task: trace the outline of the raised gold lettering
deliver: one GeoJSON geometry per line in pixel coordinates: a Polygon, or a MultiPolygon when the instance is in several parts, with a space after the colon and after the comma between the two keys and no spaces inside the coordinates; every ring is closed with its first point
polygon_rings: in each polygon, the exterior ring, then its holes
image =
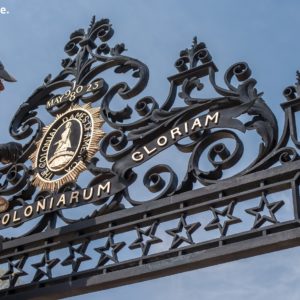
{"type": "Polygon", "coordinates": [[[33,207],[30,205],[28,205],[24,210],[24,216],[26,217],[30,217],[32,215],[33,211],[33,207]]]}
{"type": "Polygon", "coordinates": [[[43,210],[43,212],[46,208],[46,200],[44,197],[43,200],[39,200],[37,203],[36,210],[37,213],[41,211],[39,210],[43,210]]]}
{"type": "Polygon", "coordinates": [[[199,118],[196,118],[193,123],[193,124],[191,128],[191,130],[193,130],[197,127],[201,128],[202,126],[199,118]]]}
{"type": "Polygon", "coordinates": [[[109,180],[104,186],[101,184],[98,185],[98,190],[97,195],[98,197],[101,196],[102,192],[107,192],[105,193],[110,194],[111,184],[111,183],[109,180]]]}
{"type": "Polygon", "coordinates": [[[144,148],[145,152],[149,155],[153,153],[158,149],[156,148],[152,148],[150,151],[147,147],[147,146],[142,147],[144,148]]]}
{"type": "Polygon", "coordinates": [[[172,131],[170,131],[172,139],[176,139],[176,135],[181,136],[182,134],[179,128],[180,127],[176,127],[172,129],[170,130],[172,131]]]}
{"type": "Polygon", "coordinates": [[[57,208],[58,207],[62,204],[65,206],[66,205],[65,198],[65,194],[62,194],[59,199],[57,203],[56,204],[57,208]]]}
{"type": "Polygon", "coordinates": [[[2,217],[2,224],[4,225],[8,224],[8,223],[10,220],[10,215],[11,214],[7,213],[2,217]]]}
{"type": "Polygon", "coordinates": [[[166,145],[168,141],[166,136],[162,136],[158,138],[157,141],[158,146],[162,147],[166,145]]]}
{"type": "Polygon", "coordinates": [[[74,203],[73,202],[74,200],[77,204],[79,200],[78,198],[79,196],[79,191],[76,191],[72,192],[72,193],[70,197],[70,204],[74,203]]]}
{"type": "Polygon", "coordinates": [[[15,209],[13,216],[13,222],[17,222],[21,220],[21,218],[19,217],[17,217],[17,212],[15,209]]]}
{"type": "Polygon", "coordinates": [[[94,190],[92,186],[90,189],[84,189],[83,192],[83,198],[84,200],[88,200],[91,199],[91,198],[93,194],[93,192],[94,190]],[[87,194],[87,191],[89,191],[89,194],[87,194]]]}
{"type": "Polygon", "coordinates": [[[138,152],[134,152],[132,155],[132,160],[136,162],[138,162],[142,160],[143,160],[144,156],[141,152],[137,151],[138,152]]]}
{"type": "Polygon", "coordinates": [[[205,127],[208,126],[209,122],[210,121],[215,122],[213,123],[218,124],[219,116],[219,112],[217,112],[212,116],[208,114],[206,117],[205,123],[205,127]]]}
{"type": "Polygon", "coordinates": [[[53,207],[53,202],[54,198],[52,197],[51,196],[50,201],[49,209],[52,209],[53,207]]]}

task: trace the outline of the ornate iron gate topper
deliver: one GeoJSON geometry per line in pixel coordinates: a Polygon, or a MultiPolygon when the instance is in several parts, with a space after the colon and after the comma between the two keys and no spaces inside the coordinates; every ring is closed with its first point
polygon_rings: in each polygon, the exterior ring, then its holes
{"type": "Polygon", "coordinates": [[[169,77],[170,89],[167,99],[160,104],[150,95],[134,101],[147,85],[149,74],[147,66],[138,60],[124,55],[125,47],[123,43],[112,46],[108,44],[114,33],[108,18],[97,21],[94,16],[88,30],[79,29],[72,33],[64,49],[69,57],[62,60],[63,70],[55,77],[48,75],[41,86],[20,106],[10,125],[10,132],[13,138],[26,141],[23,154],[16,162],[7,164],[1,168],[2,180],[0,195],[7,198],[9,205],[3,208],[0,217],[0,226],[2,237],[0,259],[6,269],[1,278],[7,285],[0,293],[8,299],[54,299],[131,283],[298,245],[300,241],[299,216],[299,145],[295,114],[300,108],[300,80],[297,72],[297,84],[284,90],[287,101],[281,105],[285,113],[285,127],[279,139],[276,117],[256,89],[249,66],[244,62],[236,63],[225,72],[224,79],[225,87],[221,87],[215,80],[217,69],[205,44],[194,38],[191,48],[183,50],[175,63],[177,73],[169,77]],[[171,165],[154,163],[158,154],[170,150],[189,154],[183,180],[171,165]],[[235,167],[245,156],[245,141],[254,132],[260,139],[256,155],[242,170],[235,167]],[[143,185],[153,196],[147,200],[134,199],[131,192],[142,172],[138,167],[152,161],[155,165],[144,171],[143,185]],[[104,78],[104,72],[111,69],[117,74],[129,74],[136,81],[132,87],[124,81],[111,86],[104,78]],[[194,96],[205,88],[203,78],[207,78],[216,96],[212,98],[194,96]],[[54,119],[47,126],[42,121],[43,113],[37,114],[40,107],[54,119]],[[122,109],[116,110],[111,107],[116,98],[128,101],[122,109]],[[287,201],[293,209],[289,216],[278,216],[287,201]],[[71,217],[67,216],[68,211],[81,206],[81,210],[71,217]],[[86,204],[96,204],[93,213],[87,213],[86,204]],[[290,193],[290,197],[278,198],[277,192],[290,193]],[[216,236],[203,239],[205,232],[213,232],[216,236]],[[250,229],[245,222],[247,217],[253,221],[250,229]],[[204,212],[212,215],[210,220],[203,219],[204,212]],[[174,106],[177,99],[181,99],[181,106],[174,106]],[[64,249],[65,258],[57,252],[64,249]],[[197,182],[204,186],[200,189],[196,187],[197,182]]]}

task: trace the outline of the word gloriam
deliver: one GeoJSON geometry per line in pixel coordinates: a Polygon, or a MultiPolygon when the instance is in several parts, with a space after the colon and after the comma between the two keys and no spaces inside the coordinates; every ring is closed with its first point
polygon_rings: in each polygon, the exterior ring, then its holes
{"type": "Polygon", "coordinates": [[[212,115],[210,114],[190,120],[179,125],[171,129],[164,134],[160,136],[155,140],[144,146],[133,153],[132,152],[131,159],[135,162],[141,162],[148,159],[152,155],[160,151],[181,139],[193,133],[202,129],[209,128],[211,124],[217,125],[219,121],[220,116],[220,112],[216,112],[212,115]]]}

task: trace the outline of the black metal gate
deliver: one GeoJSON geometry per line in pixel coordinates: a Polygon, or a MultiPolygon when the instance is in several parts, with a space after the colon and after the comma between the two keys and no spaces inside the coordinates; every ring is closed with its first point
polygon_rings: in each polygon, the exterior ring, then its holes
{"type": "Polygon", "coordinates": [[[5,165],[1,170],[3,181],[0,194],[8,199],[9,207],[0,214],[2,237],[0,260],[5,268],[1,277],[3,285],[0,295],[6,299],[55,299],[128,284],[292,247],[300,245],[299,210],[299,146],[296,114],[300,107],[300,86],[299,77],[295,86],[288,87],[283,93],[287,100],[282,105],[285,115],[284,130],[279,139],[276,117],[256,89],[249,66],[243,62],[231,66],[226,72],[224,78],[225,87],[218,86],[215,79],[217,69],[205,44],[194,39],[191,48],[183,50],[175,64],[178,73],[169,77],[170,91],[167,99],[160,105],[152,96],[145,96],[136,101],[132,100],[143,91],[147,84],[149,75],[146,64],[124,55],[125,45],[121,43],[111,47],[108,43],[114,33],[108,19],[97,21],[93,18],[88,30],[80,29],[72,33],[64,51],[70,56],[62,61],[63,70],[54,78],[47,76],[43,84],[19,108],[10,126],[11,134],[15,139],[24,140],[23,155],[15,162],[5,165]],[[156,156],[171,150],[176,164],[176,151],[189,155],[184,166],[179,161],[181,177],[169,164],[155,164],[156,156]],[[118,74],[130,74],[135,81],[132,86],[124,82],[110,85],[101,74],[111,68],[118,74]],[[206,77],[217,96],[209,98],[194,96],[205,87],[201,80],[206,77]],[[138,189],[143,187],[154,196],[147,200],[133,199],[132,187],[138,189]],[[56,119],[46,127],[37,111],[40,107],[56,119]],[[112,109],[113,99],[118,97],[122,100],[131,100],[119,110],[112,109]],[[82,207],[82,214],[77,218],[66,217],[65,211],[82,207]],[[87,204],[96,205],[92,213],[87,215],[84,210],[87,204]],[[258,143],[251,142],[250,134],[258,136],[258,143]],[[253,157],[243,161],[248,149],[253,157]],[[17,229],[23,232],[21,236],[12,237],[17,229]],[[71,146],[78,138],[78,147],[73,151],[71,146]],[[34,224],[27,232],[23,227],[27,224],[34,224]],[[237,171],[237,164],[242,161],[244,167],[237,171]],[[103,160],[109,162],[105,168],[100,166],[103,160]],[[140,177],[143,184],[135,186],[140,177]],[[146,170],[150,161],[155,163],[146,170]],[[57,155],[64,152],[63,159],[57,155]],[[85,188],[79,186],[81,179],[85,188]]]}

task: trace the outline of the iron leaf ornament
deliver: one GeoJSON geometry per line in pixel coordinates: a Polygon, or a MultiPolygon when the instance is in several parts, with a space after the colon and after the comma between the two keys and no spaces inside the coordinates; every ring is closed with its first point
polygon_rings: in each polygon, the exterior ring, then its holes
{"type": "MultiPolygon", "coordinates": [[[[5,144],[0,144],[0,162],[4,164],[7,164],[11,162],[14,162],[21,156],[22,152],[22,148],[21,144],[14,142],[10,142],[5,144]]],[[[2,62],[0,60],[0,93],[4,91],[5,90],[4,81],[7,82],[16,82],[16,80],[5,68],[2,62]]]]}
{"type": "MultiPolygon", "coordinates": [[[[6,196],[10,205],[0,215],[0,229],[12,226],[19,226],[25,221],[40,217],[38,222],[28,234],[42,231],[49,227],[55,228],[57,218],[68,224],[124,208],[125,203],[130,206],[137,206],[147,201],[160,199],[194,189],[197,182],[205,186],[214,184],[223,179],[225,170],[231,170],[231,177],[243,175],[271,167],[278,162],[284,163],[298,158],[297,150],[299,146],[294,114],[299,108],[299,73],[296,86],[288,87],[284,92],[287,102],[282,105],[285,112],[285,128],[279,140],[276,117],[255,87],[256,81],[251,75],[251,70],[246,62],[235,63],[225,71],[223,86],[219,85],[216,80],[217,67],[206,45],[194,38],[191,47],[181,51],[175,63],[176,73],[168,77],[169,93],[165,100],[160,103],[152,96],[138,97],[146,89],[149,78],[149,68],[138,59],[125,55],[126,48],[124,43],[111,44],[114,32],[109,19],[96,20],[94,16],[87,29],[78,29],[71,34],[64,48],[67,57],[61,61],[62,70],[55,76],[48,74],[42,83],[18,109],[10,125],[10,133],[13,138],[23,143],[23,152],[16,160],[3,165],[0,170],[2,178],[0,189],[0,196],[6,196]],[[181,181],[171,165],[154,163],[156,155],[163,151],[171,150],[189,154],[189,158],[181,169],[186,174],[181,181]],[[244,140],[250,132],[255,133],[260,140],[256,157],[241,170],[236,171],[235,167],[245,154],[244,140]],[[92,203],[99,206],[93,213],[76,219],[64,216],[64,209],[82,205],[92,203]],[[141,177],[144,189],[154,196],[144,202],[133,198],[131,188],[141,177]],[[134,79],[133,86],[123,80],[112,85],[104,75],[106,70],[114,70],[115,74],[124,74],[134,79]],[[200,97],[204,86],[204,78],[217,97],[200,97]],[[84,112],[76,111],[86,107],[99,113],[88,120],[84,112]],[[84,172],[89,176],[88,183],[82,187],[77,177],[84,172]],[[40,109],[51,116],[52,122],[46,125],[39,113],[40,109]],[[137,171],[138,167],[148,161],[153,162],[154,166],[145,171],[137,171]],[[210,165],[210,170],[201,169],[204,161],[210,165]],[[295,148],[286,146],[290,136],[295,148]],[[234,146],[230,149],[224,140],[230,140],[234,146]],[[175,107],[175,101],[179,98],[181,105],[175,107]],[[110,167],[102,167],[104,162],[110,163],[110,167]],[[92,141],[89,145],[89,137],[95,136],[92,141]],[[102,131],[102,123],[106,129],[102,131]],[[51,133],[48,128],[54,128],[51,133]]],[[[141,247],[144,255],[148,252],[150,244],[142,244],[141,233],[154,238],[154,232],[144,232],[138,229],[139,239],[130,247],[141,247]]],[[[231,212],[214,210],[216,214],[223,214],[233,219],[231,212]]],[[[229,223],[219,228],[222,234],[226,234],[229,223]]],[[[74,264],[72,257],[64,263],[72,263],[74,269],[78,269],[79,264],[74,264]]],[[[219,226],[216,215],[210,228],[219,226]]],[[[179,246],[180,241],[175,241],[173,247],[179,246]]],[[[71,255],[75,250],[70,247],[71,255]]]]}

